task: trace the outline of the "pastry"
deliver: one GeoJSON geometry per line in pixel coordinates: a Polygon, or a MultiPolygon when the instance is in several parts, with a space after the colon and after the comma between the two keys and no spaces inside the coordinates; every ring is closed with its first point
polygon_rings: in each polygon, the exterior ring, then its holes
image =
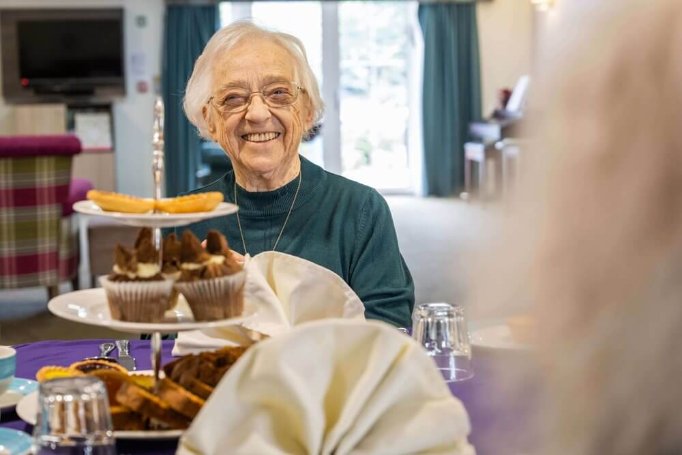
{"type": "Polygon", "coordinates": [[[104,360],[88,359],[79,361],[72,364],[68,367],[71,369],[77,370],[87,374],[91,373],[97,370],[117,371],[121,373],[127,374],[127,370],[122,366],[120,364],[104,360]]]}
{"type": "Polygon", "coordinates": [[[154,387],[154,377],[146,374],[130,374],[119,365],[100,360],[92,359],[75,362],[68,367],[56,366],[45,366],[38,371],[36,378],[40,381],[63,377],[90,375],[99,378],[106,387],[113,427],[117,431],[143,431],[149,429],[183,429],[188,427],[191,421],[199,412],[222,377],[248,348],[242,347],[226,347],[219,350],[181,357],[163,366],[164,377],[160,380],[158,387],[154,387]],[[115,366],[110,368],[106,363],[115,366]],[[96,364],[98,368],[90,368],[96,364]]]}
{"type": "MultiPolygon", "coordinates": [[[[163,240],[162,251],[162,265],[161,272],[164,278],[175,281],[179,279],[181,274],[180,266],[181,262],[181,243],[177,238],[175,233],[171,233],[163,240]]],[[[179,293],[174,287],[169,300],[169,308],[173,308],[176,306],[179,293]]]]}
{"type": "Polygon", "coordinates": [[[153,235],[150,228],[142,228],[135,243],[135,248],[131,250],[118,244],[115,250],[115,263],[111,274],[100,278],[100,282],[105,290],[112,319],[124,321],[139,322],[159,322],[163,320],[164,314],[170,307],[170,300],[173,287],[173,280],[164,278],[160,270],[158,252],[153,244],[153,235]]]}
{"type": "Polygon", "coordinates": [[[119,193],[96,190],[89,190],[86,195],[87,199],[92,201],[102,209],[101,210],[128,213],[145,213],[153,210],[156,202],[152,199],[145,199],[119,193]]]}
{"type": "Polygon", "coordinates": [[[181,251],[182,245],[175,233],[171,233],[164,238],[162,248],[162,267],[161,271],[165,278],[177,279],[180,277],[181,251]]]}
{"type": "Polygon", "coordinates": [[[182,213],[205,212],[214,210],[217,205],[224,200],[223,194],[219,192],[205,192],[182,196],[158,200],[156,203],[156,209],[163,212],[172,213],[182,213]]]}
{"type": "Polygon", "coordinates": [[[183,233],[181,244],[181,274],[175,286],[185,297],[196,321],[210,321],[240,316],[243,311],[243,291],[245,279],[245,272],[242,266],[236,262],[223,235],[216,231],[209,231],[207,238],[207,249],[202,248],[201,243],[191,231],[187,230],[183,233]]]}
{"type": "Polygon", "coordinates": [[[121,385],[116,394],[116,400],[122,405],[142,415],[147,418],[152,419],[163,427],[170,429],[184,429],[189,426],[190,420],[186,417],[173,410],[170,405],[154,394],[151,391],[131,382],[126,382],[121,385]]]}
{"type": "Polygon", "coordinates": [[[82,372],[71,368],[59,366],[49,366],[44,366],[37,371],[36,375],[36,379],[38,382],[42,382],[53,379],[59,378],[79,376],[83,376],[85,374],[82,372]]]}
{"type": "Polygon", "coordinates": [[[162,378],[156,392],[159,397],[168,404],[172,409],[186,417],[192,419],[197,415],[205,403],[204,399],[192,393],[185,388],[168,378],[162,378]]]}
{"type": "Polygon", "coordinates": [[[124,406],[118,405],[110,405],[110,412],[114,431],[143,431],[146,429],[145,418],[140,414],[124,406]]]}
{"type": "Polygon", "coordinates": [[[116,394],[118,390],[124,382],[132,381],[127,372],[118,371],[118,370],[103,369],[88,371],[88,375],[97,377],[104,383],[106,388],[110,406],[115,406],[119,404],[116,400],[116,394]]]}
{"type": "Polygon", "coordinates": [[[213,211],[224,198],[223,194],[219,192],[207,192],[194,194],[172,198],[167,198],[156,200],[149,198],[141,198],[120,193],[96,190],[90,190],[86,195],[87,199],[92,201],[103,210],[107,211],[127,213],[146,213],[155,210],[168,213],[187,213],[213,211]]]}

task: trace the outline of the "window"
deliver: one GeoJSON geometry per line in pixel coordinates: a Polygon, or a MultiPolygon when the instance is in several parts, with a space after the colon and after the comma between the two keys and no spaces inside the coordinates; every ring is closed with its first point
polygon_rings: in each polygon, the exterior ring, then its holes
{"type": "Polygon", "coordinates": [[[320,83],[326,107],[322,136],[302,145],[301,154],[329,170],[374,187],[384,192],[415,192],[419,185],[421,155],[419,94],[421,90],[418,81],[421,65],[420,35],[416,15],[416,1],[349,1],[345,2],[297,1],[257,1],[253,2],[222,2],[220,8],[222,25],[241,18],[253,18],[256,23],[296,35],[305,44],[310,64],[320,83]]]}

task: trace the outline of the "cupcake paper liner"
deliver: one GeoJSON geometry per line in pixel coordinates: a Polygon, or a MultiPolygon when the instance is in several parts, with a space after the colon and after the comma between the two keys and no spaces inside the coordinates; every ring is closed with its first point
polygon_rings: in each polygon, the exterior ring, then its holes
{"type": "Polygon", "coordinates": [[[210,321],[236,317],[240,316],[243,312],[244,302],[243,294],[246,272],[242,271],[235,274],[223,277],[184,282],[175,282],[175,288],[184,295],[190,307],[195,321],[210,321]]]}
{"type": "Polygon", "coordinates": [[[169,308],[169,302],[173,287],[173,280],[153,281],[113,282],[104,276],[98,279],[105,291],[112,319],[131,322],[162,322],[165,313],[169,308]]]}

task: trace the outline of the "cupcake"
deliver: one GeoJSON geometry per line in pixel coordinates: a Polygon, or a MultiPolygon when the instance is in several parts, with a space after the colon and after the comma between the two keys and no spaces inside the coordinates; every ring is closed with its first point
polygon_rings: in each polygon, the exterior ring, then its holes
{"type": "MultiPolygon", "coordinates": [[[[162,263],[161,272],[164,278],[175,281],[179,279],[181,274],[180,263],[181,265],[181,243],[177,238],[176,233],[171,233],[163,240],[162,251],[162,263]]],[[[169,300],[169,308],[173,308],[176,306],[179,293],[174,287],[169,300]]]]}
{"type": "Polygon", "coordinates": [[[245,273],[242,266],[236,262],[232,255],[225,237],[217,231],[213,230],[208,232],[205,250],[199,240],[188,230],[183,233],[181,244],[181,274],[175,286],[185,297],[196,321],[210,321],[240,316],[243,311],[243,291],[245,280],[245,273]]]}
{"type": "Polygon", "coordinates": [[[153,244],[152,231],[148,228],[143,228],[138,235],[134,249],[130,250],[120,245],[115,246],[115,264],[110,275],[100,278],[100,282],[105,290],[112,318],[123,321],[136,322],[162,322],[165,311],[169,309],[169,301],[173,287],[173,280],[164,278],[160,269],[158,252],[153,244]]]}

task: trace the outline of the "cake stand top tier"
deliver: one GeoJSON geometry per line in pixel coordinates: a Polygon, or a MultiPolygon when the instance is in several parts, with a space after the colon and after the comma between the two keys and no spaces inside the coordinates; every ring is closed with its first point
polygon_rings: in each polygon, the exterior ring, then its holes
{"type": "Polygon", "coordinates": [[[184,226],[193,223],[207,219],[212,218],[229,215],[237,212],[238,208],[235,204],[222,202],[213,210],[209,212],[177,213],[129,213],[105,211],[90,200],[85,200],[74,203],[73,207],[75,211],[83,215],[103,217],[122,224],[138,227],[151,227],[155,228],[184,226]]]}

